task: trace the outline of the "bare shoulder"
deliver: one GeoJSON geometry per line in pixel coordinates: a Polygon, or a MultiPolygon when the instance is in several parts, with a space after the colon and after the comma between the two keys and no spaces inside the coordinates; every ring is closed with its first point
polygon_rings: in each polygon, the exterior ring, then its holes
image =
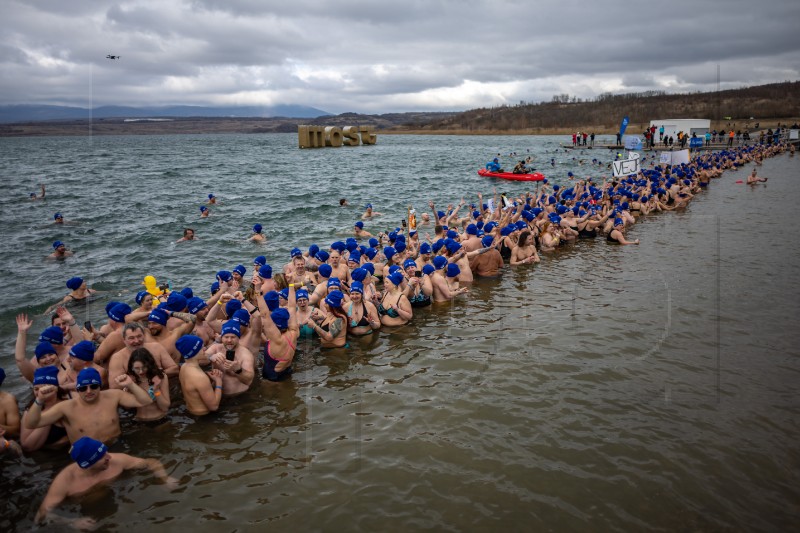
{"type": "Polygon", "coordinates": [[[1,405],[4,411],[10,408],[17,409],[18,404],[15,396],[9,393],[4,392],[0,391],[0,407],[1,405]]]}

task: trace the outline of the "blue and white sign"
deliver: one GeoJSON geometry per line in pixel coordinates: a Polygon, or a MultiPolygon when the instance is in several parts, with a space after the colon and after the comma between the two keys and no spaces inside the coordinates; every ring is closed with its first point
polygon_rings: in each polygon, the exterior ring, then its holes
{"type": "Polygon", "coordinates": [[[690,139],[690,143],[689,145],[691,149],[702,147],[704,143],[703,139],[696,137],[690,139]]]}
{"type": "Polygon", "coordinates": [[[624,143],[625,149],[630,150],[642,150],[642,143],[641,139],[637,136],[626,136],[624,139],[624,143]]]}

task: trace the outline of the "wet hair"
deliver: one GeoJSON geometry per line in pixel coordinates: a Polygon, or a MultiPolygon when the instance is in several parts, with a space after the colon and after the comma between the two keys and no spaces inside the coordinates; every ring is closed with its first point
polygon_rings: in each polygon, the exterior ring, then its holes
{"type": "Polygon", "coordinates": [[[196,231],[192,228],[184,228],[183,235],[185,237],[187,236],[188,232],[190,232],[191,231],[193,233],[196,231]]]}
{"type": "Polygon", "coordinates": [[[130,376],[134,377],[134,381],[136,381],[136,375],[133,369],[133,364],[136,362],[141,362],[145,367],[145,372],[149,383],[153,384],[151,380],[155,377],[164,378],[164,373],[157,365],[154,358],[147,348],[141,347],[134,350],[129,358],[127,372],[130,376]]]}
{"type": "Polygon", "coordinates": [[[273,279],[276,286],[276,290],[280,291],[281,290],[288,287],[288,283],[283,273],[277,273],[273,275],[273,279]]]}
{"type": "Polygon", "coordinates": [[[340,206],[344,206],[347,202],[346,198],[342,198],[340,199],[339,200],[339,204],[340,206]]]}
{"type": "Polygon", "coordinates": [[[140,330],[144,335],[144,327],[141,323],[137,322],[132,322],[128,323],[125,323],[122,329],[122,336],[124,340],[128,331],[135,330],[140,330]]]}
{"type": "Polygon", "coordinates": [[[527,245],[528,238],[531,236],[531,232],[529,230],[525,230],[523,231],[522,231],[519,237],[518,244],[519,248],[527,245]]]}

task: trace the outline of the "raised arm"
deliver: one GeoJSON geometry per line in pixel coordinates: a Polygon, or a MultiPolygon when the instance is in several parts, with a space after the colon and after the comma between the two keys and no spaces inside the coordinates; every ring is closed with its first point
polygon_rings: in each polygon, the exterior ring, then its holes
{"type": "Polygon", "coordinates": [[[31,361],[25,355],[27,338],[26,338],[27,332],[34,323],[28,319],[27,314],[18,314],[16,320],[18,330],[15,348],[15,358],[16,364],[21,374],[27,381],[32,382],[33,380],[35,368],[31,361]]]}

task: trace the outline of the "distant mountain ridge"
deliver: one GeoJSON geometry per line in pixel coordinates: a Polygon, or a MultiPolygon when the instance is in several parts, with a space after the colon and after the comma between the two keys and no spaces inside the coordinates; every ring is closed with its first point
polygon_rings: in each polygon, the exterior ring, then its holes
{"type": "Polygon", "coordinates": [[[91,109],[79,107],[44,105],[29,105],[8,105],[0,106],[0,123],[8,123],[65,120],[86,120],[92,118],[174,118],[201,117],[224,117],[228,118],[245,117],[256,117],[271,118],[275,117],[298,118],[314,118],[331,115],[327,112],[313,107],[293,105],[261,106],[242,106],[214,107],[181,105],[149,107],[103,106],[91,109]]]}

